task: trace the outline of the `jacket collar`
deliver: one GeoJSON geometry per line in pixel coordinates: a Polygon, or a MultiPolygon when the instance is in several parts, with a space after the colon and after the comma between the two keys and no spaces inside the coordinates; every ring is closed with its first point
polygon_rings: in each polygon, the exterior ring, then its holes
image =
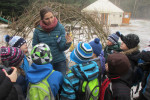
{"type": "Polygon", "coordinates": [[[135,52],[139,52],[139,48],[141,47],[138,46],[136,47],[125,51],[121,52],[126,55],[130,55],[134,53],[135,52]]]}

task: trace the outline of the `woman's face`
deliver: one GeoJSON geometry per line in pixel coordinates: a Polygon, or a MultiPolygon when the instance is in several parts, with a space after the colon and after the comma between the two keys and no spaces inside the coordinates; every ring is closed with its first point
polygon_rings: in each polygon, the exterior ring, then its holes
{"type": "Polygon", "coordinates": [[[125,51],[126,50],[128,50],[128,48],[124,42],[122,41],[120,48],[121,49],[125,51]]]}
{"type": "Polygon", "coordinates": [[[29,52],[28,51],[27,43],[25,43],[19,48],[25,53],[29,52]]]}
{"type": "Polygon", "coordinates": [[[54,21],[54,16],[52,12],[49,12],[45,14],[43,20],[43,22],[47,25],[51,25],[54,21]]]}

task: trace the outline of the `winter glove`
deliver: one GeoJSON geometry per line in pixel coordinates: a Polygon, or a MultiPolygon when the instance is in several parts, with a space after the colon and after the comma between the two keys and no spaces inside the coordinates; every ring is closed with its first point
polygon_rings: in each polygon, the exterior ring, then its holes
{"type": "Polygon", "coordinates": [[[121,37],[121,33],[118,31],[117,30],[116,35],[119,37],[121,37]]]}

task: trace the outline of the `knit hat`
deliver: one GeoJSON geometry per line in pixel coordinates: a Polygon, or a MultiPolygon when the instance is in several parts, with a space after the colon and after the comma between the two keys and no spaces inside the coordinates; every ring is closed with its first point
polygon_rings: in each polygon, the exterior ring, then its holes
{"type": "Polygon", "coordinates": [[[9,35],[5,35],[4,38],[5,41],[9,43],[8,44],[12,47],[17,47],[19,48],[25,43],[27,42],[24,40],[25,39],[19,36],[15,36],[11,37],[9,35]]]}
{"type": "Polygon", "coordinates": [[[125,36],[121,35],[121,39],[126,45],[129,49],[134,48],[137,46],[138,46],[138,45],[140,41],[139,37],[135,34],[129,34],[125,36]]]}
{"type": "Polygon", "coordinates": [[[117,44],[119,39],[118,35],[115,34],[117,33],[112,33],[114,34],[109,35],[107,39],[113,43],[113,44],[117,44]]]}
{"type": "Polygon", "coordinates": [[[15,66],[15,67],[19,65],[19,64],[22,60],[24,56],[24,54],[21,50],[21,49],[14,47],[2,47],[0,48],[1,56],[1,60],[3,64],[4,65],[8,67],[15,66]]]}
{"type": "Polygon", "coordinates": [[[93,53],[97,54],[95,55],[98,56],[101,54],[102,46],[100,42],[100,39],[99,38],[95,38],[94,41],[92,41],[89,43],[93,50],[93,53]]]}
{"type": "Polygon", "coordinates": [[[121,53],[112,53],[114,54],[110,54],[108,57],[108,61],[107,59],[108,63],[108,70],[109,74],[113,75],[117,75],[121,76],[128,72],[128,71],[130,67],[130,63],[126,55],[125,55],[121,53]]]}
{"type": "Polygon", "coordinates": [[[79,64],[89,61],[90,57],[91,59],[93,54],[92,46],[91,48],[90,44],[81,42],[80,41],[74,50],[73,50],[70,56],[70,59],[75,62],[79,64]]]}
{"type": "Polygon", "coordinates": [[[44,43],[40,43],[36,45],[35,45],[32,50],[31,53],[31,57],[34,63],[40,65],[46,64],[51,62],[52,60],[52,55],[50,49],[48,45],[44,43]]]}

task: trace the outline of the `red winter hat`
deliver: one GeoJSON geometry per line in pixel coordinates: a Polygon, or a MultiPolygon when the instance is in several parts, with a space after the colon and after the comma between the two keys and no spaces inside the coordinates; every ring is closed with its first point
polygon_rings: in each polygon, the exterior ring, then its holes
{"type": "Polygon", "coordinates": [[[123,75],[128,72],[128,71],[130,67],[130,62],[126,55],[125,55],[121,53],[112,53],[114,54],[110,54],[108,57],[108,68],[109,74],[122,76],[123,75]]]}
{"type": "Polygon", "coordinates": [[[1,60],[3,64],[4,65],[8,67],[15,66],[15,67],[19,65],[19,64],[22,60],[24,56],[23,52],[21,51],[22,50],[16,47],[1,47],[0,50],[1,56],[1,60]]]}

